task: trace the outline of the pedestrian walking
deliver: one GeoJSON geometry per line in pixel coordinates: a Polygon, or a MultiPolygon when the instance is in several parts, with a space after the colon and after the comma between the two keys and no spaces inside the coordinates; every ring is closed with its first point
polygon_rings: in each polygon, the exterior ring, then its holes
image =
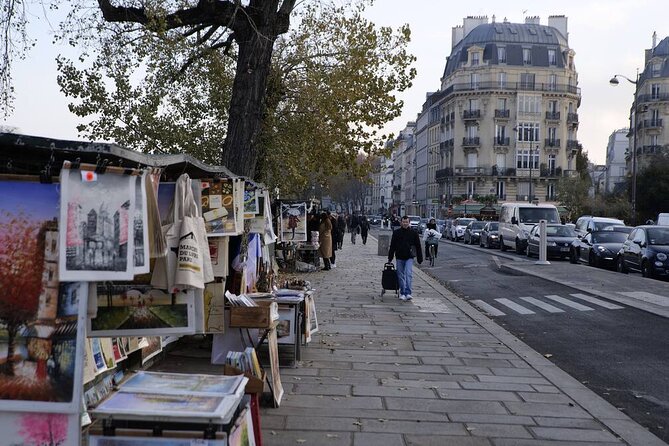
{"type": "Polygon", "coordinates": [[[354,213],[351,217],[350,223],[351,241],[352,244],[356,244],[356,237],[357,235],[360,231],[359,221],[359,217],[358,215],[354,213]]]}
{"type": "Polygon", "coordinates": [[[336,252],[338,249],[338,237],[339,233],[338,224],[336,216],[332,214],[328,211],[326,211],[326,215],[327,214],[332,226],[331,232],[332,246],[332,255],[330,259],[331,268],[336,268],[336,252]]]}
{"type": "Polygon", "coordinates": [[[417,232],[410,229],[410,222],[409,217],[405,215],[401,218],[400,227],[394,231],[391,240],[388,257],[388,261],[390,264],[395,256],[396,260],[396,266],[400,291],[400,299],[404,301],[412,300],[412,270],[414,258],[421,265],[423,257],[421,242],[417,232]]]}
{"type": "Polygon", "coordinates": [[[370,227],[369,221],[365,215],[363,215],[360,220],[360,232],[363,244],[364,245],[365,245],[370,227]]]}
{"type": "Polygon", "coordinates": [[[320,218],[320,224],[318,229],[319,233],[319,252],[322,258],[323,258],[324,266],[323,270],[330,270],[331,268],[330,258],[332,257],[332,226],[331,221],[327,214],[323,212],[320,218]]]}
{"type": "Polygon", "coordinates": [[[337,239],[338,249],[341,250],[343,246],[343,240],[345,235],[346,229],[346,221],[343,215],[339,214],[337,221],[338,228],[337,239]]]}

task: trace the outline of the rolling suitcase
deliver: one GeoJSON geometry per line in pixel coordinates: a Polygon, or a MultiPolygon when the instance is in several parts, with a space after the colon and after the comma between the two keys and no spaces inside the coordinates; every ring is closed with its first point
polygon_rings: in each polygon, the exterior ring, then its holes
{"type": "Polygon", "coordinates": [[[381,301],[383,298],[383,296],[386,290],[390,290],[394,291],[397,297],[399,297],[399,283],[396,270],[394,264],[389,262],[385,264],[382,273],[382,280],[381,301]]]}

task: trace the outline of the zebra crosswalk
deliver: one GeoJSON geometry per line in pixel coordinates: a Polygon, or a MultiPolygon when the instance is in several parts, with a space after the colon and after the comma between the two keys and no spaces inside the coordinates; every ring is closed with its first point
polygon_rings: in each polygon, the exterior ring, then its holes
{"type": "Polygon", "coordinates": [[[553,314],[564,313],[567,311],[579,311],[583,312],[596,310],[593,306],[611,310],[619,310],[625,307],[581,293],[569,294],[569,298],[557,295],[547,295],[540,297],[522,296],[515,299],[501,298],[494,299],[494,302],[486,302],[479,299],[469,301],[484,313],[492,317],[504,316],[509,314],[531,315],[541,311],[553,314]],[[585,302],[590,305],[586,305],[580,302],[585,302]]]}

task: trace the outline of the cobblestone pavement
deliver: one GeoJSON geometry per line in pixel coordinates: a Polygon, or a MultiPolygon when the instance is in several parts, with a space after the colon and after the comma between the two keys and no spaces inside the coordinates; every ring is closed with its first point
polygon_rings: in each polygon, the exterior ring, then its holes
{"type": "Polygon", "coordinates": [[[316,298],[319,332],[302,351],[302,359],[296,368],[281,368],[285,394],[280,407],[263,409],[261,419],[264,445],[386,446],[475,445],[666,445],[641,426],[494,323],[418,269],[414,267],[414,300],[404,303],[388,292],[380,299],[381,271],[386,258],[377,254],[377,240],[370,237],[366,245],[345,243],[343,249],[337,252],[337,266],[334,270],[300,275],[310,281],[317,290],[316,298]]]}

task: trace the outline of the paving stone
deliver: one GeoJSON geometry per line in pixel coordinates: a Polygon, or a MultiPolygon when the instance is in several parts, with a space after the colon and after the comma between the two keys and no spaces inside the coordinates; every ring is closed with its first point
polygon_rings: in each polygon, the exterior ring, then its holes
{"type": "Polygon", "coordinates": [[[535,390],[531,385],[525,384],[502,383],[498,383],[478,382],[465,382],[459,383],[463,389],[474,390],[485,390],[508,391],[513,391],[520,392],[518,391],[531,392],[535,390]]]}
{"type": "Polygon", "coordinates": [[[524,425],[528,426],[535,425],[535,422],[532,417],[525,416],[505,415],[499,414],[491,415],[487,414],[483,415],[479,414],[464,414],[456,413],[458,414],[449,413],[448,416],[450,420],[455,422],[474,423],[510,424],[519,425],[524,425]]]}
{"type": "Polygon", "coordinates": [[[531,427],[529,428],[537,437],[551,440],[570,441],[606,442],[613,442],[618,440],[610,432],[603,430],[598,430],[576,429],[568,428],[546,427],[531,427]]]}
{"type": "Polygon", "coordinates": [[[350,432],[360,431],[360,422],[358,418],[348,417],[349,418],[339,417],[335,417],[327,416],[324,412],[323,416],[290,416],[286,417],[286,429],[291,430],[309,430],[332,431],[352,431],[350,432]]]}
{"type": "Polygon", "coordinates": [[[511,376],[534,377],[542,377],[542,375],[536,371],[532,369],[525,368],[511,367],[490,367],[492,373],[499,376],[511,376]]]}
{"type": "Polygon", "coordinates": [[[477,381],[477,377],[470,375],[451,375],[445,374],[423,373],[398,373],[399,379],[409,380],[411,379],[429,381],[451,381],[456,382],[473,381],[477,381]]]}
{"type": "Polygon", "coordinates": [[[285,429],[286,420],[286,416],[279,416],[270,414],[272,413],[263,412],[261,415],[261,429],[285,429]]]}
{"type": "Polygon", "coordinates": [[[504,367],[512,368],[511,363],[507,360],[500,359],[476,358],[462,358],[462,362],[467,366],[478,367],[485,367],[489,368],[494,371],[497,368],[506,368],[504,367]]]}
{"type": "Polygon", "coordinates": [[[540,416],[547,416],[573,418],[591,418],[590,414],[589,414],[579,407],[562,404],[534,403],[518,402],[504,402],[510,413],[517,415],[540,416]]]}
{"type": "MultiPolygon", "coordinates": [[[[588,442],[572,441],[568,442],[537,439],[494,439],[494,446],[593,446],[593,442],[588,442]]],[[[621,446],[622,442],[606,443],[599,443],[594,443],[598,446],[621,446]]],[[[640,446],[644,446],[641,443],[640,446]]]]}
{"type": "Polygon", "coordinates": [[[492,401],[520,401],[520,398],[515,393],[511,392],[486,390],[475,390],[453,389],[439,389],[437,392],[441,398],[451,400],[469,400],[492,401]]]}
{"type": "Polygon", "coordinates": [[[456,375],[459,374],[482,375],[492,374],[492,372],[489,368],[485,367],[480,367],[458,366],[452,366],[448,365],[450,366],[445,366],[445,370],[450,374],[456,375]]]}
{"type": "Polygon", "coordinates": [[[433,365],[417,365],[393,364],[362,363],[353,363],[354,370],[362,370],[377,371],[388,370],[388,368],[392,366],[392,370],[398,373],[404,372],[421,373],[435,373],[437,374],[444,373],[444,369],[442,367],[433,365]]]}
{"type": "Polygon", "coordinates": [[[297,384],[293,384],[293,393],[307,395],[341,395],[339,396],[351,395],[351,385],[343,384],[312,384],[301,383],[297,384]]]}
{"type": "Polygon", "coordinates": [[[367,396],[396,397],[419,398],[438,398],[437,393],[431,389],[423,389],[399,386],[385,385],[381,386],[354,386],[352,392],[353,396],[367,396]]]}
{"type": "Polygon", "coordinates": [[[272,445],[294,445],[317,446],[351,446],[353,433],[345,432],[319,432],[299,430],[300,431],[286,430],[267,430],[263,429],[263,444],[272,445]]]}
{"type": "Polygon", "coordinates": [[[459,382],[449,381],[433,381],[421,380],[387,379],[381,379],[381,384],[385,386],[407,387],[412,388],[437,389],[441,388],[444,389],[461,389],[459,382]]]}
{"type": "Polygon", "coordinates": [[[354,432],[353,446],[406,446],[402,433],[392,434],[376,433],[358,432],[354,432]]]}
{"type": "Polygon", "coordinates": [[[396,420],[382,421],[370,419],[362,419],[362,432],[382,432],[387,433],[418,434],[429,432],[434,435],[461,435],[466,436],[468,434],[463,424],[459,423],[443,422],[439,423],[431,422],[427,422],[422,420],[408,421],[400,421],[396,420]]]}
{"type": "Polygon", "coordinates": [[[573,400],[566,396],[561,394],[546,393],[530,392],[519,392],[518,394],[524,401],[528,402],[543,403],[574,404],[573,400]]]}
{"type": "Polygon", "coordinates": [[[385,399],[386,405],[389,409],[406,410],[436,412],[449,413],[468,413],[491,414],[508,414],[507,410],[500,402],[494,401],[467,401],[443,400],[400,398],[389,397],[385,399]]]}
{"type": "Polygon", "coordinates": [[[551,427],[563,427],[587,429],[597,429],[602,427],[595,419],[567,418],[541,417],[532,417],[538,426],[551,427]]]}
{"type": "Polygon", "coordinates": [[[405,435],[407,446],[491,446],[491,443],[486,439],[482,438],[468,437],[446,436],[413,435],[412,435],[405,435]]]}
{"type": "Polygon", "coordinates": [[[527,384],[550,385],[550,382],[543,378],[537,378],[517,376],[510,376],[488,375],[478,375],[477,378],[482,382],[499,382],[508,383],[527,384]]]}
{"type": "MultiPolygon", "coordinates": [[[[355,415],[361,419],[394,420],[416,420],[446,422],[450,420],[445,413],[433,412],[422,412],[406,410],[366,409],[355,409],[355,415]]],[[[319,412],[317,408],[301,407],[291,407],[282,405],[279,409],[268,408],[261,411],[262,416],[278,411],[285,416],[293,415],[300,416],[312,416],[316,413],[332,417],[337,417],[350,418],[352,414],[351,409],[341,408],[325,408],[319,412]]]]}
{"type": "Polygon", "coordinates": [[[329,369],[322,369],[318,370],[320,376],[325,377],[337,377],[343,379],[351,377],[354,378],[367,378],[371,377],[376,378],[393,378],[397,377],[394,367],[390,368],[386,366],[386,370],[376,370],[372,371],[368,370],[351,370],[329,369]]]}
{"type": "Polygon", "coordinates": [[[322,397],[310,395],[299,395],[284,395],[281,405],[290,406],[319,408],[337,408],[360,409],[378,409],[383,407],[381,399],[373,397],[347,397],[325,396],[322,397]]]}

